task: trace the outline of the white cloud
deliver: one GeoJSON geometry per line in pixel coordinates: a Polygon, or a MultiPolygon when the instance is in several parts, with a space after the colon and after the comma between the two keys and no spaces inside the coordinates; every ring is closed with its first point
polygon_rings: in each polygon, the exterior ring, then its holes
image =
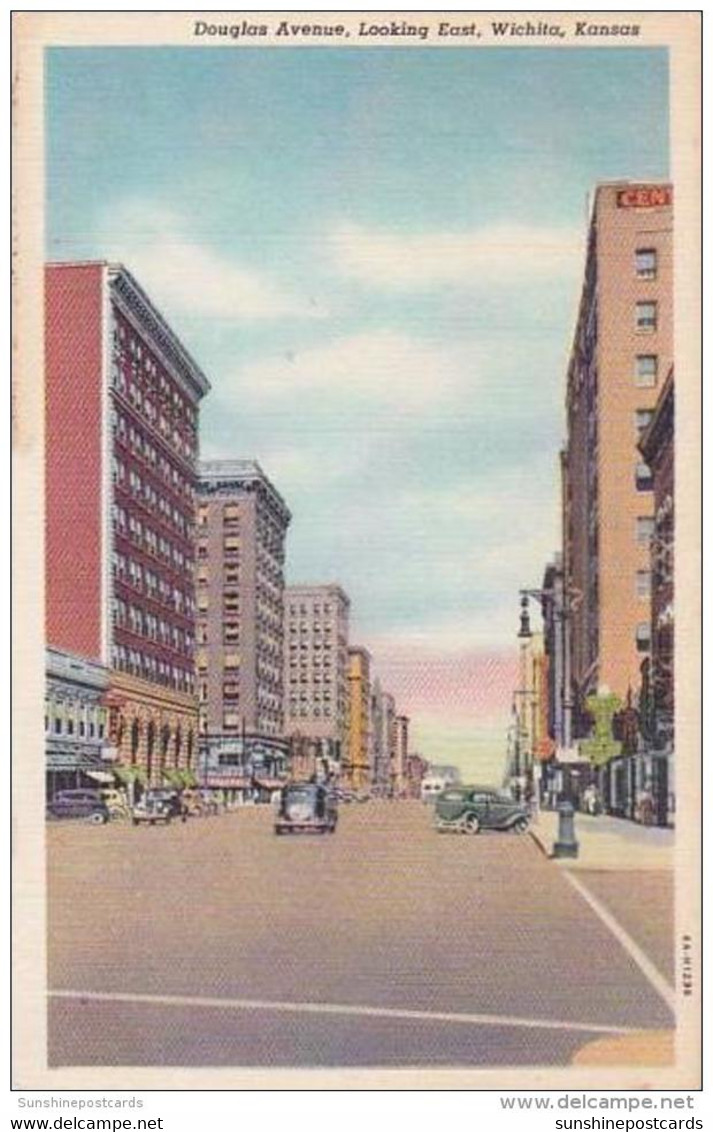
{"type": "Polygon", "coordinates": [[[120,260],[138,278],[158,304],[180,314],[206,318],[256,321],[292,316],[313,318],[325,312],[311,302],[286,291],[265,275],[236,263],[223,252],[197,241],[187,219],[154,203],[128,199],[104,211],[98,222],[95,239],[103,257],[120,260]]]}
{"type": "Polygon", "coordinates": [[[344,221],[334,229],[331,238],[332,253],[341,271],[365,285],[398,292],[418,291],[446,285],[457,285],[471,288],[485,285],[502,287],[520,283],[537,283],[547,279],[574,276],[581,268],[581,233],[577,230],[509,224],[493,225],[463,233],[444,231],[411,235],[400,232],[376,231],[344,221]]]}
{"type": "Polygon", "coordinates": [[[433,345],[396,331],[385,329],[357,333],[299,352],[291,352],[246,365],[239,375],[239,386],[252,398],[257,397],[264,403],[266,399],[293,398],[289,403],[293,411],[300,412],[300,397],[335,400],[343,407],[421,411],[447,400],[463,368],[462,351],[433,345]]]}

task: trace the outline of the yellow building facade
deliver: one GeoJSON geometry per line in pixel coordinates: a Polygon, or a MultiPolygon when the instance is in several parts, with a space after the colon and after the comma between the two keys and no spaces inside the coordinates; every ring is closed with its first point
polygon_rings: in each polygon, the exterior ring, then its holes
{"type": "Polygon", "coordinates": [[[342,765],[342,779],[345,785],[354,790],[366,789],[370,786],[371,773],[369,761],[369,736],[371,681],[371,657],[366,649],[359,647],[351,647],[348,651],[348,729],[347,756],[342,765]]]}

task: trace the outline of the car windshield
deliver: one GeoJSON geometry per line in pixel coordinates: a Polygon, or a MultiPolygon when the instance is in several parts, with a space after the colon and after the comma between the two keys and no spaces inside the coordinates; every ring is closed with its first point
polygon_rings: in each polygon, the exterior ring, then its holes
{"type": "Polygon", "coordinates": [[[303,787],[292,787],[285,791],[285,800],[289,802],[298,802],[307,801],[311,802],[315,797],[317,792],[315,787],[307,785],[303,787]]]}

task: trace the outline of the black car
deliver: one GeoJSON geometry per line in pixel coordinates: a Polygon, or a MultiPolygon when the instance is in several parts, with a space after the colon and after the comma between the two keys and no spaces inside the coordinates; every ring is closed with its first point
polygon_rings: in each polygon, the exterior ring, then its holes
{"type": "Polygon", "coordinates": [[[276,834],[305,832],[334,833],[337,823],[337,802],[331,791],[321,784],[307,783],[293,783],[285,786],[281,791],[278,811],[274,826],[276,834]]]}
{"type": "Polygon", "coordinates": [[[167,809],[171,817],[186,821],[188,816],[188,806],[178,791],[167,788],[151,788],[146,791],[143,799],[147,806],[162,806],[167,809]]]}
{"type": "Polygon", "coordinates": [[[435,826],[440,831],[453,831],[476,834],[484,829],[510,830],[517,833],[523,833],[528,829],[530,818],[529,811],[506,794],[488,787],[474,786],[460,786],[445,788],[438,797],[435,806],[435,826]]]}
{"type": "Polygon", "coordinates": [[[69,789],[57,792],[46,806],[46,817],[52,819],[83,819],[95,824],[103,824],[108,822],[110,816],[108,807],[103,800],[99,791],[90,789],[69,789]]]}

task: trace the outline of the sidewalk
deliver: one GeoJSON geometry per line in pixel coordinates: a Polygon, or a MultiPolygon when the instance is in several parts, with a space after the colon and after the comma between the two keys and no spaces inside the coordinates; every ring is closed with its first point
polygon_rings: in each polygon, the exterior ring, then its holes
{"type": "MultiPolygon", "coordinates": [[[[622,871],[627,870],[669,870],[673,869],[674,830],[650,826],[643,826],[628,820],[602,815],[594,817],[577,812],[575,819],[575,836],[580,845],[577,859],[556,859],[567,868],[622,871]]],[[[557,812],[541,811],[530,826],[530,834],[545,854],[551,857],[554,843],[557,839],[559,818],[557,812]]]]}

